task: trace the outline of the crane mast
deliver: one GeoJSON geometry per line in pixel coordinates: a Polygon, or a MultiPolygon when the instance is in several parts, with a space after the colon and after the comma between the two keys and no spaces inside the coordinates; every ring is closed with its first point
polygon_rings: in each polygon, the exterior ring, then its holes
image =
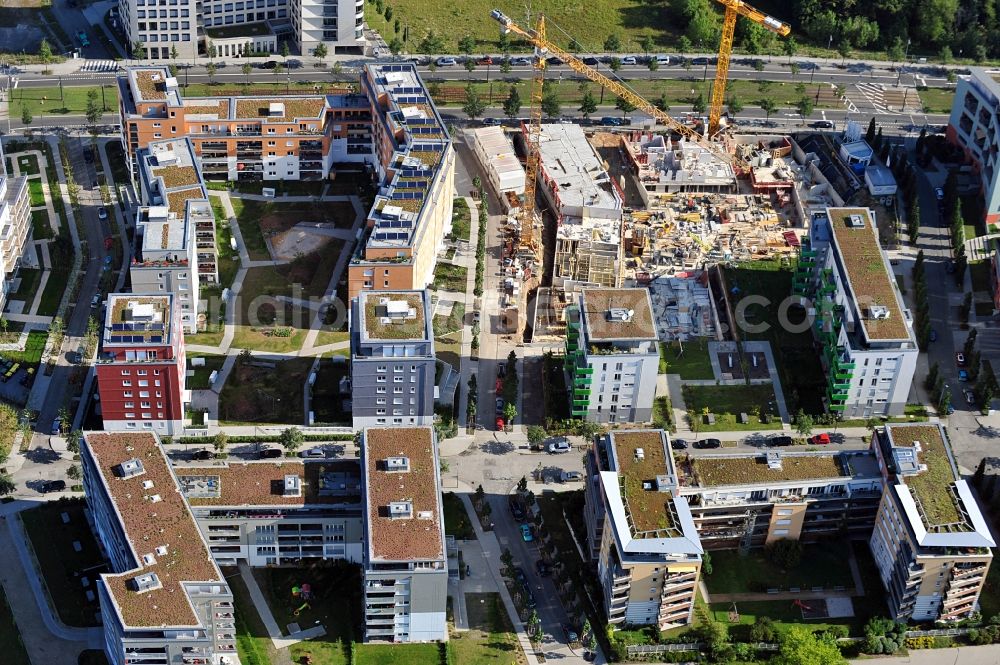
{"type": "Polygon", "coordinates": [[[713,136],[718,132],[724,102],[737,15],[741,15],[750,20],[781,36],[787,36],[790,32],[790,27],[781,21],[759,11],[741,0],[716,0],[725,6],[725,12],[721,39],[717,62],[716,73],[709,106],[708,136],[713,136]]]}

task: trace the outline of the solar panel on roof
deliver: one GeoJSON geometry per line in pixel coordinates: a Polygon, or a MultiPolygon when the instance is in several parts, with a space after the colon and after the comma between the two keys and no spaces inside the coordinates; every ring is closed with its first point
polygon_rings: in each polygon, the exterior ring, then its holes
{"type": "Polygon", "coordinates": [[[112,325],[112,331],[120,331],[125,329],[124,324],[114,323],[112,325]]]}
{"type": "Polygon", "coordinates": [[[162,342],[162,336],[156,335],[152,336],[150,336],[150,342],[154,343],[158,343],[162,342]]]}

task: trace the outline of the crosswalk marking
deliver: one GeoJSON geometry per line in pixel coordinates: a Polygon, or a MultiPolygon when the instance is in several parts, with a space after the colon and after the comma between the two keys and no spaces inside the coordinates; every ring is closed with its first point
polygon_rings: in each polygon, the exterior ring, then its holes
{"type": "Polygon", "coordinates": [[[115,60],[88,60],[81,66],[80,71],[87,72],[115,72],[120,69],[120,65],[115,60]]]}

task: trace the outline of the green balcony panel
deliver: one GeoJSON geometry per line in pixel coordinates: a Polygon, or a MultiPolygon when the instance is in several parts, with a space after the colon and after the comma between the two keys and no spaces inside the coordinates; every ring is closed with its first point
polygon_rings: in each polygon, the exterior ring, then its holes
{"type": "Polygon", "coordinates": [[[841,412],[846,410],[847,406],[846,404],[832,404],[828,406],[831,411],[841,411],[841,412]]]}

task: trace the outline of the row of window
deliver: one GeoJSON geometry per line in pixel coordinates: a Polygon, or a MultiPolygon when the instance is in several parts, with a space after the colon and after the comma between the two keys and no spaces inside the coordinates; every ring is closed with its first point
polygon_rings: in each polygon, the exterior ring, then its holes
{"type": "Polygon", "coordinates": [[[207,5],[203,7],[203,11],[207,14],[227,12],[236,11],[240,11],[256,8],[283,6],[287,4],[286,0],[260,0],[256,0],[256,4],[252,1],[231,3],[211,5],[207,5]]]}
{"type": "MultiPolygon", "coordinates": [[[[135,373],[139,376],[145,376],[148,374],[148,370],[140,369],[135,373]]],[[[121,372],[122,376],[131,376],[131,369],[122,369],[121,372]]],[[[154,368],[153,372],[154,376],[160,376],[160,370],[154,368]]],[[[153,357],[155,358],[155,354],[153,357]]]]}
{"type": "MultiPolygon", "coordinates": [[[[139,398],[149,398],[151,394],[147,391],[139,391],[139,398]]],[[[127,390],[129,391],[123,391],[123,398],[133,398],[133,391],[127,390]]],[[[155,391],[155,398],[162,398],[162,391],[155,391]]]]}
{"type": "MultiPolygon", "coordinates": [[[[388,409],[382,408],[378,408],[375,415],[386,415],[388,409]]],[[[403,415],[403,409],[393,409],[392,415],[397,416],[403,415]]],[[[415,409],[409,409],[409,415],[413,416],[417,414],[415,409]]]]}
{"type": "Polygon", "coordinates": [[[168,23],[167,21],[159,22],[138,22],[138,29],[143,31],[148,30],[177,30],[181,29],[186,30],[190,29],[190,21],[171,21],[168,23]]]}
{"type": "MultiPolygon", "coordinates": [[[[162,8],[157,15],[157,10],[137,10],[136,17],[140,19],[168,18],[168,10],[162,8]]],[[[169,18],[189,18],[189,10],[185,8],[180,10],[174,9],[169,10],[169,18]]]]}
{"type": "MultiPolygon", "coordinates": [[[[386,376],[379,375],[375,378],[377,383],[385,383],[388,381],[386,376]]],[[[401,376],[393,376],[393,383],[403,383],[405,378],[401,376]]],[[[416,376],[412,375],[410,377],[410,383],[416,383],[416,376]]]]}
{"type": "MultiPolygon", "coordinates": [[[[183,41],[187,42],[191,41],[191,34],[186,32],[183,36],[176,34],[171,35],[150,33],[152,34],[139,34],[139,40],[147,44],[161,42],[174,42],[183,41]]],[[[169,49],[164,48],[159,52],[163,54],[158,54],[156,48],[150,49],[147,48],[147,54],[152,58],[169,58],[169,49]]]]}
{"type": "MultiPolygon", "coordinates": [[[[141,418],[147,420],[152,418],[153,414],[150,412],[141,412],[141,418]]],[[[136,413],[126,412],[124,417],[127,419],[136,419],[136,413]]],[[[164,412],[157,412],[157,418],[162,419],[165,417],[164,412]]]]}
{"type": "MultiPolygon", "coordinates": [[[[376,398],[376,405],[383,405],[387,404],[387,398],[376,398]]],[[[393,398],[393,405],[403,405],[403,398],[393,398]]],[[[409,398],[409,405],[416,405],[416,398],[409,398]]]]}
{"type": "MultiPolygon", "coordinates": [[[[140,402],[140,409],[148,409],[152,407],[150,402],[140,402]]],[[[134,402],[127,402],[124,404],[124,408],[129,409],[135,409],[134,402]]],[[[157,402],[157,406],[156,408],[160,409],[164,408],[163,403],[161,402],[157,402]]]]}
{"type": "MultiPolygon", "coordinates": [[[[149,387],[149,380],[138,380],[137,384],[140,387],[149,387]]],[[[132,380],[122,380],[122,387],[132,387],[132,380]]],[[[154,380],[154,386],[159,387],[161,386],[161,380],[154,380]]]]}
{"type": "MultiPolygon", "coordinates": [[[[387,391],[385,386],[376,386],[376,394],[386,394],[387,391]]],[[[401,394],[404,392],[402,386],[395,386],[393,390],[393,394],[401,394]]],[[[411,386],[409,391],[411,395],[416,393],[416,388],[411,386]]]]}
{"type": "MultiPolygon", "coordinates": [[[[404,418],[397,417],[392,419],[392,424],[403,424],[404,418]]],[[[383,417],[376,419],[377,424],[387,424],[387,419],[383,417]]],[[[415,424],[416,419],[411,417],[408,421],[408,424],[415,424]]]]}

